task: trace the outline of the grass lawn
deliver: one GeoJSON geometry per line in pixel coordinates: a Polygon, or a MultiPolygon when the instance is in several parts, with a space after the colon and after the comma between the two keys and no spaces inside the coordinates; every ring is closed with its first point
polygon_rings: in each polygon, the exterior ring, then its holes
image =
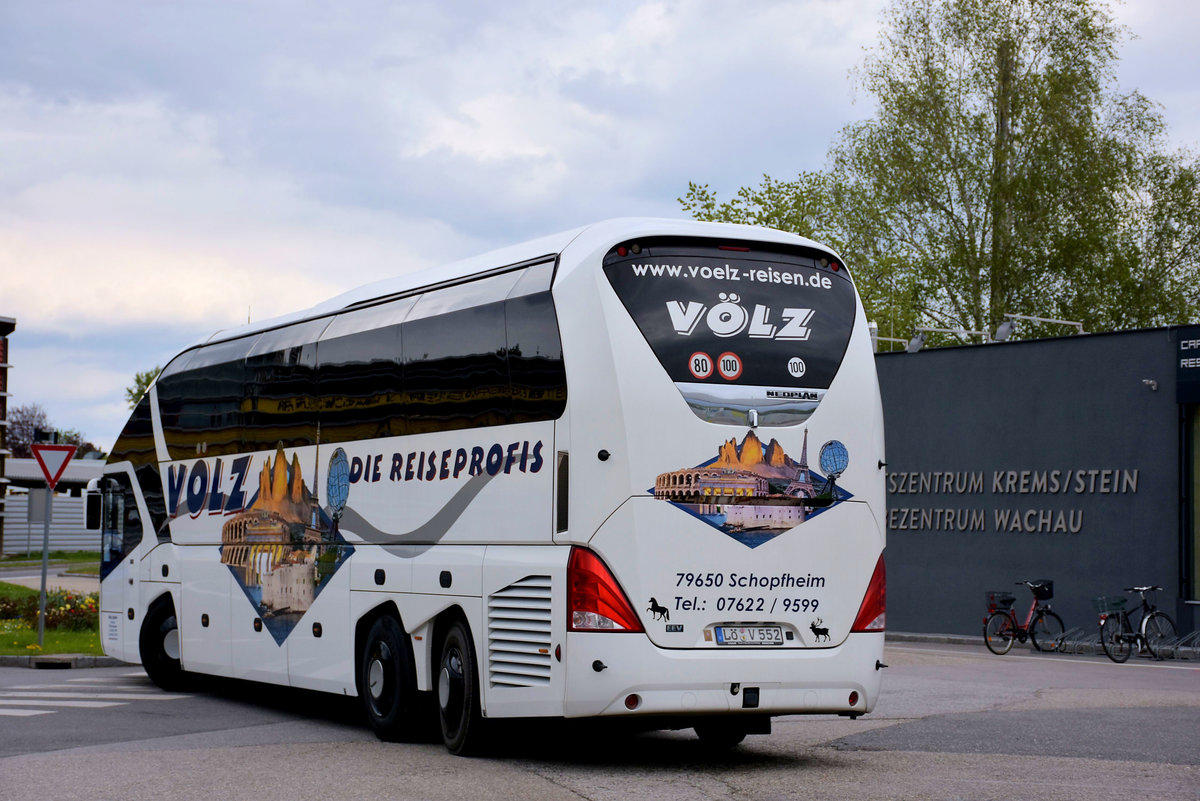
{"type": "Polygon", "coordinates": [[[25,628],[18,621],[4,620],[0,622],[0,655],[81,654],[103,655],[98,631],[62,631],[49,629],[44,632],[44,644],[40,651],[37,647],[37,630],[25,628]]]}
{"type": "MultiPolygon", "coordinates": [[[[20,620],[4,619],[0,621],[0,655],[77,654],[89,654],[102,655],[98,631],[73,631],[53,629],[45,629],[42,649],[37,649],[37,628],[27,628],[20,620]]],[[[37,590],[0,581],[0,599],[37,598],[39,594],[37,590]]]]}
{"type": "MultiPolygon", "coordinates": [[[[56,564],[69,563],[93,563],[98,565],[100,561],[100,553],[89,551],[50,551],[49,556],[49,561],[56,564]]],[[[42,554],[41,550],[34,550],[27,555],[23,552],[5,555],[0,561],[0,565],[5,567],[23,565],[30,563],[41,564],[42,554]]]]}
{"type": "Polygon", "coordinates": [[[26,597],[37,597],[40,591],[22,586],[4,582],[0,582],[0,599],[18,599],[26,597]]]}

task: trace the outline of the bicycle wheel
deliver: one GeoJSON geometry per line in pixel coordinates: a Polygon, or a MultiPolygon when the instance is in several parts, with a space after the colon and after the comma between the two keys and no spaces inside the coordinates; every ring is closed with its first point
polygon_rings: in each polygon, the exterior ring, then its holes
{"type": "Polygon", "coordinates": [[[1037,651],[1052,652],[1057,650],[1061,643],[1060,639],[1065,630],[1064,625],[1060,617],[1052,611],[1047,610],[1037,614],[1031,624],[1030,635],[1033,646],[1037,651]]]}
{"type": "Polygon", "coordinates": [[[1132,651],[1132,633],[1119,615],[1111,615],[1101,622],[1100,629],[1100,638],[1103,650],[1110,659],[1117,663],[1122,663],[1128,660],[1132,651]]]}
{"type": "Polygon", "coordinates": [[[1016,637],[1016,627],[1012,617],[1004,612],[994,612],[987,620],[984,632],[986,646],[993,653],[999,655],[1006,654],[1011,648],[1016,637]]]}
{"type": "Polygon", "coordinates": [[[1177,635],[1175,624],[1166,613],[1156,610],[1145,617],[1142,623],[1142,631],[1148,651],[1156,659],[1165,659],[1167,647],[1175,640],[1177,635]]]}

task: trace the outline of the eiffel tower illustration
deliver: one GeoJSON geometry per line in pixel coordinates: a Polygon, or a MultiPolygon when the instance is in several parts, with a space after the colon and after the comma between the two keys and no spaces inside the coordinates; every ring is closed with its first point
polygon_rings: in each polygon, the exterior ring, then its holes
{"type": "Polygon", "coordinates": [[[810,473],[807,458],[807,446],[808,432],[805,430],[801,455],[795,476],[786,487],[785,494],[793,497],[812,498],[816,494],[810,473]]]}

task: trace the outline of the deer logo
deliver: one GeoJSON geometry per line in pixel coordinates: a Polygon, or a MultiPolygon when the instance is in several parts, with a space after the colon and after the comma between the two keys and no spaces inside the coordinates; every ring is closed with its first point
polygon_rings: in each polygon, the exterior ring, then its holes
{"type": "Polygon", "coordinates": [[[666,607],[659,604],[654,597],[650,597],[650,605],[647,611],[651,611],[654,620],[660,620],[669,621],[669,611],[666,607]]]}
{"type": "Polygon", "coordinates": [[[823,627],[819,624],[823,622],[821,618],[817,618],[814,622],[810,624],[810,628],[816,638],[815,642],[820,642],[823,637],[825,641],[830,641],[830,636],[828,627],[823,627]]]}

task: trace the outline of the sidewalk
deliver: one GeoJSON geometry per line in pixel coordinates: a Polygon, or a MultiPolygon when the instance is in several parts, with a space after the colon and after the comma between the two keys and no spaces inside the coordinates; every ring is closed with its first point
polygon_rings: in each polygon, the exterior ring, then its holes
{"type": "MultiPolygon", "coordinates": [[[[58,588],[74,592],[93,593],[99,591],[100,580],[97,576],[69,574],[69,566],[49,566],[47,574],[47,589],[58,588]]],[[[37,590],[41,587],[40,566],[23,566],[18,568],[0,568],[0,581],[23,586],[37,590]]]]}

